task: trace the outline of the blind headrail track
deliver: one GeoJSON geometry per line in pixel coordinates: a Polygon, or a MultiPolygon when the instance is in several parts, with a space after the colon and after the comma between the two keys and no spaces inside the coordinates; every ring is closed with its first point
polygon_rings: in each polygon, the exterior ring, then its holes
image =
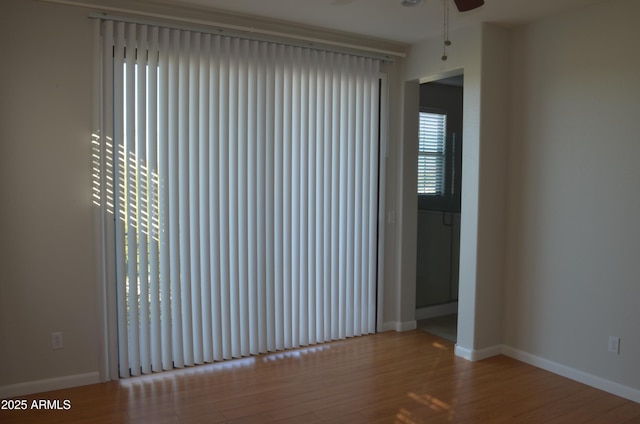
{"type": "Polygon", "coordinates": [[[80,1],[66,0],[42,0],[47,2],[65,5],[97,9],[109,12],[126,14],[132,16],[120,16],[107,13],[90,13],[89,17],[95,19],[109,20],[149,25],[175,29],[181,29],[205,33],[220,34],[244,38],[274,42],[290,45],[344,53],[392,62],[398,57],[402,58],[406,57],[406,53],[401,51],[389,50],[343,42],[252,27],[212,21],[172,16],[149,12],[143,12],[114,7],[87,4],[80,1]]]}

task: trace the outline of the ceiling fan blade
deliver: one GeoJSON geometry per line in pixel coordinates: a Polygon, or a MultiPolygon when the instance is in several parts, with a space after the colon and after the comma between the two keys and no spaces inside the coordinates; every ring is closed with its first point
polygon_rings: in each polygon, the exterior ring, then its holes
{"type": "Polygon", "coordinates": [[[463,12],[475,9],[483,5],[484,4],[484,0],[454,0],[455,3],[457,7],[460,12],[463,12]]]}

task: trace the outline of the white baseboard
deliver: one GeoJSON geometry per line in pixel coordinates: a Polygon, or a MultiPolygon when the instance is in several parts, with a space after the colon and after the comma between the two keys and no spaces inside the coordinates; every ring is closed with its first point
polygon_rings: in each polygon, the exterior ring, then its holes
{"type": "Polygon", "coordinates": [[[501,346],[494,346],[478,350],[469,349],[462,346],[456,344],[454,352],[456,356],[466,359],[470,361],[478,361],[494,356],[501,354],[501,346]]]}
{"type": "Polygon", "coordinates": [[[445,304],[426,307],[416,309],[416,320],[420,320],[432,318],[442,316],[454,314],[458,312],[458,302],[456,301],[445,304]]]}
{"type": "Polygon", "coordinates": [[[640,390],[630,387],[581,371],[575,369],[537,356],[508,346],[501,346],[501,353],[505,355],[545,370],[604,391],[630,400],[635,402],[640,403],[640,390]]]}
{"type": "Polygon", "coordinates": [[[640,403],[640,390],[617,383],[549,360],[505,345],[498,345],[479,350],[468,349],[462,346],[455,345],[455,355],[470,361],[477,361],[501,354],[550,372],[624,398],[635,402],[640,403]]]}
{"type": "Polygon", "coordinates": [[[417,321],[413,321],[403,322],[387,322],[383,323],[382,331],[396,331],[400,332],[413,330],[417,328],[417,321]]]}
{"type": "Polygon", "coordinates": [[[100,383],[99,372],[92,372],[90,373],[80,374],[54,378],[21,383],[9,385],[0,386],[0,399],[4,399],[19,396],[44,392],[100,383]]]}

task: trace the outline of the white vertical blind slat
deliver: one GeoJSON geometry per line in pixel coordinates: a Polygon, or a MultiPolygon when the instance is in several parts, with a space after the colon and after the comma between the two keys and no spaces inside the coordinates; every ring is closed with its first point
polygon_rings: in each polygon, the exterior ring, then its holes
{"type": "Polygon", "coordinates": [[[181,367],[194,365],[193,352],[192,314],[191,296],[192,292],[191,265],[191,234],[190,203],[192,197],[190,191],[190,136],[189,117],[191,116],[189,96],[189,59],[190,33],[181,31],[177,33],[179,39],[177,57],[179,62],[178,67],[178,118],[177,122],[178,144],[178,198],[179,230],[178,234],[179,242],[179,252],[180,272],[179,279],[181,310],[181,319],[182,327],[179,335],[181,342],[178,348],[182,349],[181,367]]]}
{"type": "Polygon", "coordinates": [[[345,106],[347,110],[347,147],[346,151],[347,157],[346,164],[346,210],[344,218],[346,222],[346,253],[345,266],[346,270],[345,279],[345,292],[344,308],[346,337],[354,337],[354,311],[355,307],[354,300],[354,269],[355,243],[354,239],[355,227],[355,153],[357,118],[356,77],[350,69],[356,65],[351,61],[347,61],[348,87],[348,98],[345,106]]]}
{"type": "Polygon", "coordinates": [[[205,34],[200,41],[202,52],[199,61],[199,83],[198,125],[199,131],[198,135],[199,185],[199,198],[200,204],[199,215],[200,237],[199,251],[200,263],[200,298],[195,301],[200,303],[201,313],[202,358],[196,358],[197,363],[208,362],[213,362],[214,358],[213,349],[214,344],[213,335],[212,291],[214,286],[211,269],[211,254],[212,248],[210,239],[211,229],[210,223],[211,207],[215,208],[210,199],[210,181],[209,176],[212,171],[210,167],[210,141],[209,143],[211,121],[210,100],[211,91],[210,76],[210,60],[205,56],[211,49],[211,34],[205,34]]]}
{"type": "Polygon", "coordinates": [[[151,361],[151,371],[162,371],[161,318],[159,240],[159,209],[158,154],[159,125],[158,120],[158,56],[157,52],[159,48],[158,33],[158,27],[149,28],[148,69],[148,89],[146,93],[148,104],[148,136],[146,141],[147,145],[148,192],[149,198],[148,210],[149,216],[149,267],[150,319],[149,338],[151,361]]]}
{"type": "Polygon", "coordinates": [[[173,365],[173,353],[171,306],[171,258],[169,246],[171,245],[170,220],[169,169],[169,57],[170,33],[168,29],[161,29],[159,34],[158,87],[158,191],[159,206],[158,210],[159,228],[160,295],[161,331],[161,370],[171,369],[173,365]]]}
{"type": "MultiPolygon", "coordinates": [[[[373,185],[371,179],[371,151],[376,145],[369,143],[363,143],[361,158],[362,162],[361,179],[363,183],[361,192],[362,208],[361,214],[362,218],[360,222],[362,235],[361,254],[359,261],[361,264],[361,291],[358,298],[361,305],[359,325],[363,332],[368,332],[369,328],[368,323],[368,310],[371,306],[366,282],[372,277],[369,271],[369,269],[376,264],[370,262],[369,257],[370,246],[376,242],[371,236],[369,231],[370,227],[369,223],[371,219],[370,200],[371,196],[375,194],[371,191],[373,185]]],[[[363,140],[368,140],[375,136],[375,132],[372,132],[371,124],[372,120],[371,113],[373,106],[371,93],[372,89],[372,85],[370,81],[371,71],[371,60],[364,60],[362,72],[365,74],[362,84],[362,102],[364,109],[362,115],[363,124],[362,135],[363,140]]]]}
{"type": "Polygon", "coordinates": [[[283,302],[284,346],[295,346],[292,337],[292,303],[293,282],[292,275],[293,263],[292,236],[291,231],[293,218],[292,213],[292,202],[293,194],[292,179],[296,177],[293,175],[292,132],[292,101],[293,95],[292,60],[293,50],[285,49],[283,62],[284,66],[283,99],[283,121],[282,125],[283,135],[282,141],[283,145],[283,230],[283,285],[283,302]]]}
{"type": "Polygon", "coordinates": [[[202,231],[200,217],[200,203],[207,200],[200,195],[200,157],[205,155],[200,150],[200,121],[202,121],[200,105],[200,98],[207,95],[200,95],[201,90],[200,81],[201,33],[193,33],[191,44],[191,53],[188,58],[189,78],[188,92],[189,98],[189,117],[188,121],[189,135],[188,149],[189,175],[188,181],[190,195],[189,199],[190,261],[191,295],[190,299],[191,313],[191,333],[193,350],[191,360],[193,364],[200,364],[204,362],[202,311],[201,261],[203,253],[200,249],[200,239],[202,231]]]}
{"type": "MultiPolygon", "coordinates": [[[[114,183],[116,190],[114,201],[115,227],[117,299],[118,307],[118,328],[126,327],[128,318],[127,303],[127,282],[126,231],[125,227],[126,217],[126,158],[124,142],[125,134],[124,112],[123,108],[119,108],[114,114],[113,118],[114,168],[114,183]]],[[[118,23],[114,27],[115,47],[113,51],[113,98],[114,104],[124,105],[124,54],[124,24],[118,23]]],[[[119,362],[120,375],[129,376],[128,333],[119,332],[118,339],[119,362]]]]}
{"type": "Polygon", "coordinates": [[[340,57],[337,55],[331,54],[333,60],[332,103],[331,137],[328,142],[331,146],[332,157],[331,162],[332,184],[330,192],[332,209],[331,214],[331,249],[332,254],[331,263],[331,276],[330,280],[331,288],[331,332],[330,336],[332,340],[343,338],[344,334],[340,333],[342,314],[341,296],[342,279],[340,259],[344,257],[344,252],[341,248],[341,241],[340,234],[343,234],[340,223],[340,205],[344,203],[341,193],[341,181],[340,177],[341,161],[341,131],[340,124],[342,120],[341,103],[342,84],[341,75],[342,71],[340,57]]]}
{"type": "Polygon", "coordinates": [[[232,357],[237,358],[241,357],[240,332],[239,269],[239,238],[238,225],[239,217],[237,213],[239,190],[238,179],[238,153],[239,113],[238,61],[237,53],[239,40],[232,39],[230,49],[228,74],[229,78],[229,106],[228,113],[229,147],[228,163],[229,183],[228,224],[230,232],[228,241],[229,245],[229,260],[230,274],[228,283],[230,291],[230,329],[232,357]]]}
{"type": "Polygon", "coordinates": [[[364,58],[359,58],[357,62],[357,76],[355,79],[355,106],[354,110],[355,114],[354,155],[354,191],[353,195],[354,203],[354,212],[352,216],[354,217],[354,227],[353,232],[354,236],[353,247],[353,305],[353,334],[357,336],[362,335],[361,316],[363,306],[360,300],[362,297],[362,252],[365,246],[361,241],[363,237],[362,229],[363,215],[362,201],[364,180],[363,175],[364,138],[364,119],[366,106],[364,102],[363,94],[364,90],[364,78],[360,77],[363,71],[364,58]]]}
{"type": "Polygon", "coordinates": [[[140,375],[139,332],[139,292],[138,276],[139,268],[139,254],[134,247],[137,243],[138,211],[137,198],[137,164],[135,139],[136,139],[136,97],[135,83],[136,75],[135,70],[136,52],[136,28],[133,24],[125,28],[126,41],[125,46],[124,104],[124,125],[123,156],[122,161],[124,178],[123,185],[124,194],[126,199],[123,203],[125,208],[126,231],[127,289],[129,322],[134,324],[130,326],[128,345],[130,362],[129,366],[131,375],[135,376],[140,375]]]}
{"type": "Polygon", "coordinates": [[[300,272],[301,264],[301,241],[300,190],[303,171],[301,165],[301,145],[304,141],[300,139],[301,129],[301,99],[302,95],[301,78],[305,70],[302,66],[300,72],[294,72],[292,63],[301,63],[301,48],[294,48],[290,59],[291,97],[290,122],[291,128],[288,141],[291,157],[291,191],[290,211],[291,217],[289,231],[291,246],[290,262],[291,266],[290,283],[291,290],[289,302],[291,311],[289,316],[290,326],[291,346],[300,347],[300,309],[299,294],[301,286],[300,272]]]}
{"type": "Polygon", "coordinates": [[[236,46],[239,59],[237,67],[238,81],[238,109],[237,126],[238,130],[237,159],[235,166],[238,177],[238,184],[237,188],[238,198],[237,208],[238,224],[238,302],[239,349],[240,357],[250,355],[249,342],[249,313],[248,254],[248,211],[247,207],[248,195],[248,166],[247,162],[248,126],[244,123],[251,122],[253,127],[254,121],[249,121],[248,110],[249,110],[248,97],[248,50],[249,40],[241,40],[236,46]]]}
{"type": "MultiPolygon", "coordinates": [[[[368,181],[371,185],[368,212],[369,210],[369,223],[368,234],[370,241],[368,244],[369,249],[368,274],[368,282],[376,280],[378,265],[377,263],[378,245],[377,233],[378,229],[378,216],[379,210],[378,206],[379,180],[378,174],[379,168],[380,138],[379,134],[380,122],[380,114],[379,112],[381,84],[377,64],[371,63],[369,70],[370,77],[371,100],[369,103],[371,106],[370,138],[379,141],[370,146],[370,153],[368,181]]],[[[367,284],[368,300],[368,333],[372,333],[376,331],[376,306],[377,287],[373,284],[367,284]]]]}
{"type": "Polygon", "coordinates": [[[306,287],[307,292],[302,301],[306,303],[308,322],[306,326],[308,333],[307,343],[314,344],[319,342],[317,335],[317,321],[316,300],[318,283],[319,279],[316,270],[317,255],[323,253],[322,248],[317,245],[317,231],[316,200],[317,196],[316,189],[316,180],[320,172],[316,158],[316,147],[320,144],[317,139],[317,129],[321,121],[318,118],[316,101],[310,101],[317,99],[317,52],[305,51],[305,57],[306,63],[309,68],[308,89],[308,97],[305,103],[308,109],[307,113],[309,124],[307,130],[307,134],[309,141],[307,148],[306,159],[309,170],[308,184],[304,188],[307,199],[306,205],[307,211],[306,221],[307,241],[305,254],[308,261],[308,267],[305,277],[307,282],[306,287]]]}
{"type": "Polygon", "coordinates": [[[274,232],[274,261],[273,265],[274,275],[274,344],[275,350],[283,350],[285,345],[284,324],[284,272],[285,268],[284,255],[284,198],[283,191],[285,182],[284,177],[284,147],[281,141],[285,138],[283,129],[284,123],[284,69],[285,63],[284,46],[274,46],[274,52],[276,56],[274,92],[274,117],[273,140],[274,158],[273,162],[274,180],[273,188],[274,232]]]}
{"type": "Polygon", "coordinates": [[[103,23],[104,49],[103,85],[113,94],[102,97],[114,104],[115,115],[102,120],[113,128],[114,148],[116,263],[119,333],[120,375],[124,377],[307,345],[375,332],[378,137],[378,61],[341,54],[146,25],[103,23]]]}
{"type": "Polygon", "coordinates": [[[260,129],[260,121],[258,117],[258,74],[256,62],[248,59],[258,56],[258,42],[252,42],[246,51],[246,61],[248,70],[247,93],[247,122],[256,123],[247,127],[247,141],[245,154],[247,170],[247,188],[246,205],[248,213],[247,220],[247,279],[248,283],[247,298],[247,321],[248,353],[253,354],[259,353],[258,327],[259,306],[258,285],[259,261],[257,248],[259,235],[258,204],[260,196],[257,187],[258,162],[256,156],[258,148],[258,133],[260,129]]]}
{"type": "Polygon", "coordinates": [[[168,85],[168,150],[167,154],[168,166],[168,173],[167,180],[169,188],[168,196],[169,214],[169,238],[167,249],[170,255],[170,286],[171,312],[172,365],[178,368],[184,367],[184,359],[182,329],[182,297],[180,280],[182,271],[181,265],[180,249],[174,246],[180,246],[180,219],[179,208],[180,204],[179,193],[179,134],[179,58],[180,44],[179,31],[171,30],[168,62],[169,66],[168,85]]]}
{"type": "Polygon", "coordinates": [[[266,64],[266,80],[265,97],[261,103],[264,109],[265,129],[264,143],[266,152],[265,157],[265,210],[265,246],[270,246],[263,249],[265,256],[266,318],[261,330],[266,331],[266,351],[276,351],[278,322],[276,313],[277,305],[275,273],[276,253],[279,247],[276,235],[276,186],[275,177],[277,168],[275,146],[274,148],[275,130],[277,123],[275,110],[278,104],[278,100],[275,89],[276,85],[275,65],[276,45],[263,46],[260,63],[266,64]]]}
{"type": "Polygon", "coordinates": [[[333,259],[331,222],[332,210],[332,145],[329,140],[332,136],[333,100],[333,88],[332,61],[333,55],[323,52],[321,60],[324,73],[324,79],[321,83],[324,95],[323,103],[324,107],[324,127],[322,131],[323,149],[323,173],[324,177],[322,186],[318,188],[318,192],[322,194],[323,216],[322,228],[323,240],[323,279],[321,283],[324,287],[323,294],[323,325],[324,331],[323,340],[328,341],[332,339],[332,293],[334,286],[332,275],[333,259]]]}
{"type": "Polygon", "coordinates": [[[148,100],[146,95],[147,89],[147,26],[142,24],[136,28],[137,32],[136,36],[137,40],[135,62],[135,137],[132,141],[135,146],[136,200],[138,259],[139,265],[137,275],[139,294],[138,298],[139,306],[139,315],[137,319],[139,326],[139,352],[141,372],[147,374],[151,372],[151,362],[149,333],[150,329],[149,317],[150,311],[149,287],[149,187],[147,153],[147,116],[148,100]]]}
{"type": "Polygon", "coordinates": [[[309,128],[312,124],[309,118],[309,83],[311,71],[309,61],[309,49],[300,49],[297,61],[302,67],[300,74],[300,114],[299,119],[300,125],[298,139],[300,148],[299,153],[300,168],[299,189],[299,224],[298,228],[299,248],[298,252],[300,264],[299,274],[299,290],[297,301],[299,312],[298,344],[305,346],[309,344],[309,316],[308,297],[310,279],[308,274],[309,268],[308,254],[310,250],[308,244],[309,239],[308,196],[308,180],[315,171],[308,161],[308,152],[310,140],[309,133],[309,128]]]}
{"type": "Polygon", "coordinates": [[[347,60],[342,60],[340,64],[341,72],[347,75],[341,79],[340,98],[340,118],[339,122],[340,130],[339,148],[340,152],[339,184],[339,214],[338,219],[339,235],[339,300],[338,304],[339,312],[339,329],[338,337],[342,339],[348,337],[350,332],[347,316],[347,302],[350,281],[348,273],[349,267],[349,233],[350,229],[348,213],[349,203],[349,170],[351,166],[349,155],[351,144],[350,132],[352,124],[349,120],[350,116],[350,79],[347,60]]]}
{"type": "MultiPolygon", "coordinates": [[[[209,116],[209,139],[205,141],[209,143],[209,206],[210,240],[211,247],[210,262],[212,327],[211,340],[213,351],[213,360],[218,361],[224,359],[222,323],[221,262],[221,241],[219,200],[220,196],[220,175],[219,171],[220,155],[219,129],[220,125],[220,102],[211,102],[209,116]]],[[[210,99],[219,99],[221,82],[219,65],[217,59],[220,55],[220,37],[215,37],[210,41],[211,47],[209,61],[210,99]]]]}
{"type": "MultiPolygon", "coordinates": [[[[230,142],[229,129],[228,107],[219,107],[219,126],[220,130],[218,141],[220,148],[218,159],[220,197],[218,202],[220,214],[219,226],[220,230],[220,284],[221,296],[220,300],[222,337],[221,342],[224,359],[232,359],[230,293],[231,287],[229,286],[230,276],[230,240],[229,217],[229,179],[229,146],[230,142]]],[[[230,41],[227,37],[220,41],[219,51],[220,93],[220,105],[230,105],[229,88],[229,72],[228,63],[230,52],[230,41]]]]}
{"type": "Polygon", "coordinates": [[[255,271],[256,299],[256,321],[255,336],[257,340],[256,352],[268,352],[269,339],[268,334],[268,309],[267,305],[270,290],[268,285],[272,284],[267,274],[269,269],[267,264],[269,253],[266,249],[261,249],[257,246],[266,246],[267,234],[267,222],[270,222],[267,206],[267,192],[268,188],[266,164],[269,160],[265,144],[267,139],[266,110],[267,86],[266,43],[255,43],[251,56],[259,58],[254,69],[256,81],[255,90],[256,90],[255,99],[256,132],[254,136],[253,145],[255,152],[254,160],[256,164],[255,185],[255,190],[257,197],[255,208],[256,229],[255,242],[256,267],[255,271]]]}

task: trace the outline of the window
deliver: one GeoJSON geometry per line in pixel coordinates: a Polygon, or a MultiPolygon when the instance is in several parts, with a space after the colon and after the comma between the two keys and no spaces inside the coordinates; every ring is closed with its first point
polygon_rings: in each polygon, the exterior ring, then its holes
{"type": "Polygon", "coordinates": [[[419,112],[419,140],[418,163],[418,194],[423,195],[434,195],[443,196],[445,192],[446,150],[446,114],[423,112],[419,112]]]}

